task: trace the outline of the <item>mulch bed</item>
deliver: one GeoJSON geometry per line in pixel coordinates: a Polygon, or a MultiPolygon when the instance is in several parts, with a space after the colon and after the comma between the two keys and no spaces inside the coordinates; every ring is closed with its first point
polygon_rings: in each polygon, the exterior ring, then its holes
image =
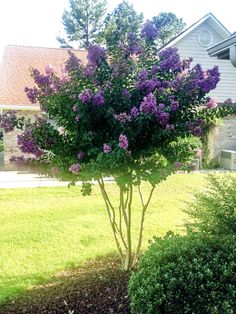
{"type": "Polygon", "coordinates": [[[108,257],[86,263],[83,267],[63,272],[55,276],[55,280],[46,285],[38,286],[12,301],[9,301],[0,307],[0,314],[77,314],[130,314],[129,302],[130,303],[127,292],[127,287],[130,274],[121,270],[119,259],[115,257],[108,257]]]}

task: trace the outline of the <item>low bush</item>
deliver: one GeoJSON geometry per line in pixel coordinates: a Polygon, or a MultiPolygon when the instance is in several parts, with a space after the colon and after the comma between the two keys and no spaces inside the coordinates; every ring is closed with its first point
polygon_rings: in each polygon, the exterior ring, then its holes
{"type": "Polygon", "coordinates": [[[170,233],[163,238],[157,238],[153,241],[145,254],[140,261],[137,272],[133,273],[129,285],[129,293],[131,300],[132,313],[139,314],[193,314],[232,314],[236,312],[236,236],[220,237],[216,236],[210,237],[203,237],[196,234],[192,234],[187,236],[181,236],[170,233]]]}
{"type": "Polygon", "coordinates": [[[206,236],[213,235],[236,235],[236,177],[231,175],[218,176],[214,175],[208,175],[208,183],[207,190],[203,192],[196,194],[194,202],[190,205],[186,211],[190,217],[190,223],[187,224],[189,231],[196,231],[201,233],[206,236]]]}

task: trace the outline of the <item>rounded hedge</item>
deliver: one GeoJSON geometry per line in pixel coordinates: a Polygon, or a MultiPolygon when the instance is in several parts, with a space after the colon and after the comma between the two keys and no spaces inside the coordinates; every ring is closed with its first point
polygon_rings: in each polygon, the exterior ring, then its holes
{"type": "Polygon", "coordinates": [[[220,313],[229,314],[236,313],[236,245],[235,236],[229,237],[216,237],[206,238],[195,235],[192,235],[183,237],[169,233],[163,239],[157,238],[152,242],[148,250],[141,260],[137,271],[132,274],[129,286],[129,293],[131,300],[132,313],[139,314],[179,314],[191,313],[198,314],[210,314],[220,313]]]}

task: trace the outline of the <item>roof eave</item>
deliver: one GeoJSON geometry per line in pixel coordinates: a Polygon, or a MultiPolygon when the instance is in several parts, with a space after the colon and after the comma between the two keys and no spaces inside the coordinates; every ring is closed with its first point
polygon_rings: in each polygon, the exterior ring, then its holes
{"type": "Polygon", "coordinates": [[[40,111],[40,106],[38,105],[17,105],[11,104],[13,105],[5,104],[0,104],[0,110],[8,110],[25,111],[40,111]]]}

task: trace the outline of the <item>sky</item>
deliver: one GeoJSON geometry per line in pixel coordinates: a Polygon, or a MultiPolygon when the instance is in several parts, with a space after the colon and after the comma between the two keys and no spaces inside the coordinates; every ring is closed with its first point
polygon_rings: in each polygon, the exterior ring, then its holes
{"type": "MultiPolygon", "coordinates": [[[[56,39],[60,32],[63,32],[63,27],[61,21],[62,14],[64,10],[68,5],[68,0],[0,0],[0,60],[3,51],[6,45],[19,45],[49,47],[60,47],[56,39]]],[[[149,0],[129,0],[133,5],[138,13],[143,12],[145,19],[150,19],[161,12],[172,12],[176,14],[178,18],[182,17],[187,24],[189,26],[211,11],[230,32],[236,31],[236,4],[235,0],[149,0]]],[[[108,11],[113,10],[122,0],[107,0],[108,4],[108,11]]]]}

